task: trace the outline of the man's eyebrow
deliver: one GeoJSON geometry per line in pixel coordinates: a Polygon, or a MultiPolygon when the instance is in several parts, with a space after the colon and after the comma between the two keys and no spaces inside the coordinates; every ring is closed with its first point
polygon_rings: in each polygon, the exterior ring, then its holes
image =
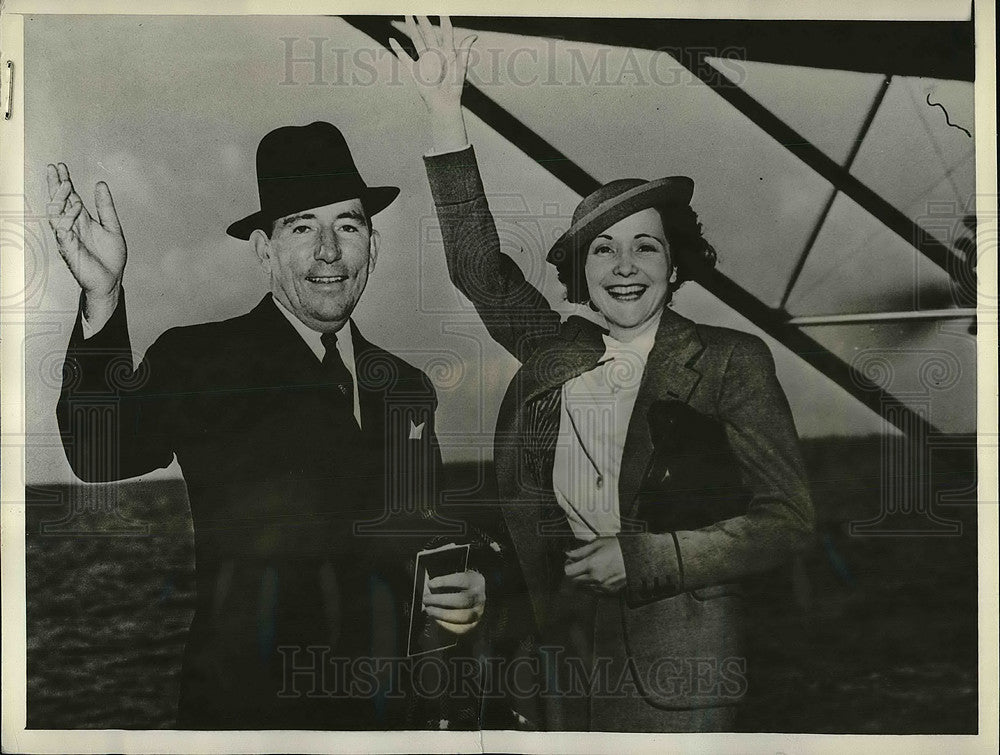
{"type": "Polygon", "coordinates": [[[367,223],[367,219],[364,213],[357,210],[348,210],[342,212],[337,215],[337,220],[348,218],[357,220],[363,223],[367,223]]]}
{"type": "MultiPolygon", "coordinates": [[[[315,220],[317,216],[313,213],[306,212],[304,213],[299,213],[283,218],[280,222],[283,227],[290,225],[300,220],[315,220]]],[[[363,212],[356,210],[345,210],[336,216],[336,220],[347,219],[353,219],[363,223],[368,223],[367,218],[363,212]]]]}
{"type": "Polygon", "coordinates": [[[312,220],[317,217],[311,213],[300,213],[298,214],[292,215],[282,219],[281,222],[282,226],[287,226],[299,220],[312,220]]]}

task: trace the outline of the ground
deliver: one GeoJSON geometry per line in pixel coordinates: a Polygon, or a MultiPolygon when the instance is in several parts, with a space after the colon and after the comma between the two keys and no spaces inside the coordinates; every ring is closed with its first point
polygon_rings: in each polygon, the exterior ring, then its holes
{"type": "MultiPolygon", "coordinates": [[[[977,536],[974,492],[959,493],[951,503],[929,506],[933,514],[958,523],[961,532],[949,535],[851,534],[850,525],[871,518],[881,510],[882,488],[891,472],[881,472],[883,454],[878,438],[809,440],[803,444],[820,522],[816,545],[795,567],[751,584],[748,608],[751,669],[749,697],[741,712],[740,727],[752,731],[835,733],[968,733],[977,731],[977,536]]],[[[27,719],[29,728],[171,728],[177,695],[180,658],[194,605],[193,540],[183,483],[134,481],[106,486],[40,486],[27,490],[26,538],[27,596],[27,719]],[[138,522],[139,533],[126,532],[138,522]]],[[[934,458],[923,490],[928,502],[942,489],[959,490],[974,483],[974,453],[961,441],[934,458]]],[[[455,488],[471,487],[477,469],[461,464],[447,470],[455,488]]],[[[894,522],[927,523],[925,513],[894,522]]]]}

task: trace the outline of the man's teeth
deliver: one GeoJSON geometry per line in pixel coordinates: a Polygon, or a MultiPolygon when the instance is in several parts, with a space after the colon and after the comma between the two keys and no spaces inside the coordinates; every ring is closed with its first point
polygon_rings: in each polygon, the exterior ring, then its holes
{"type": "Polygon", "coordinates": [[[308,276],[306,280],[316,283],[333,283],[345,281],[347,276],[308,276]]]}

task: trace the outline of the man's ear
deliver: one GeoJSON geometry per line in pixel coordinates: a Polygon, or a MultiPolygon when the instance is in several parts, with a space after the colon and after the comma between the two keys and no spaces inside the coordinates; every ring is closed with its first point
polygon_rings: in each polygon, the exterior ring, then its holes
{"type": "Polygon", "coordinates": [[[271,270],[270,240],[265,232],[259,229],[256,229],[252,232],[249,240],[259,261],[262,268],[266,273],[270,274],[271,270]]]}
{"type": "Polygon", "coordinates": [[[369,249],[368,274],[371,274],[375,267],[377,260],[380,243],[380,236],[377,230],[372,229],[370,234],[369,249]]]}

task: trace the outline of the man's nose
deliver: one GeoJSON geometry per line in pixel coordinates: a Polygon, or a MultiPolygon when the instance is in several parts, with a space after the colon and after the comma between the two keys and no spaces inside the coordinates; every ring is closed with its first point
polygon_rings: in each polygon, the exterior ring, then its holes
{"type": "Polygon", "coordinates": [[[333,229],[323,229],[320,236],[320,245],[315,254],[315,258],[323,261],[330,262],[338,260],[341,256],[341,252],[338,239],[333,229]]]}

